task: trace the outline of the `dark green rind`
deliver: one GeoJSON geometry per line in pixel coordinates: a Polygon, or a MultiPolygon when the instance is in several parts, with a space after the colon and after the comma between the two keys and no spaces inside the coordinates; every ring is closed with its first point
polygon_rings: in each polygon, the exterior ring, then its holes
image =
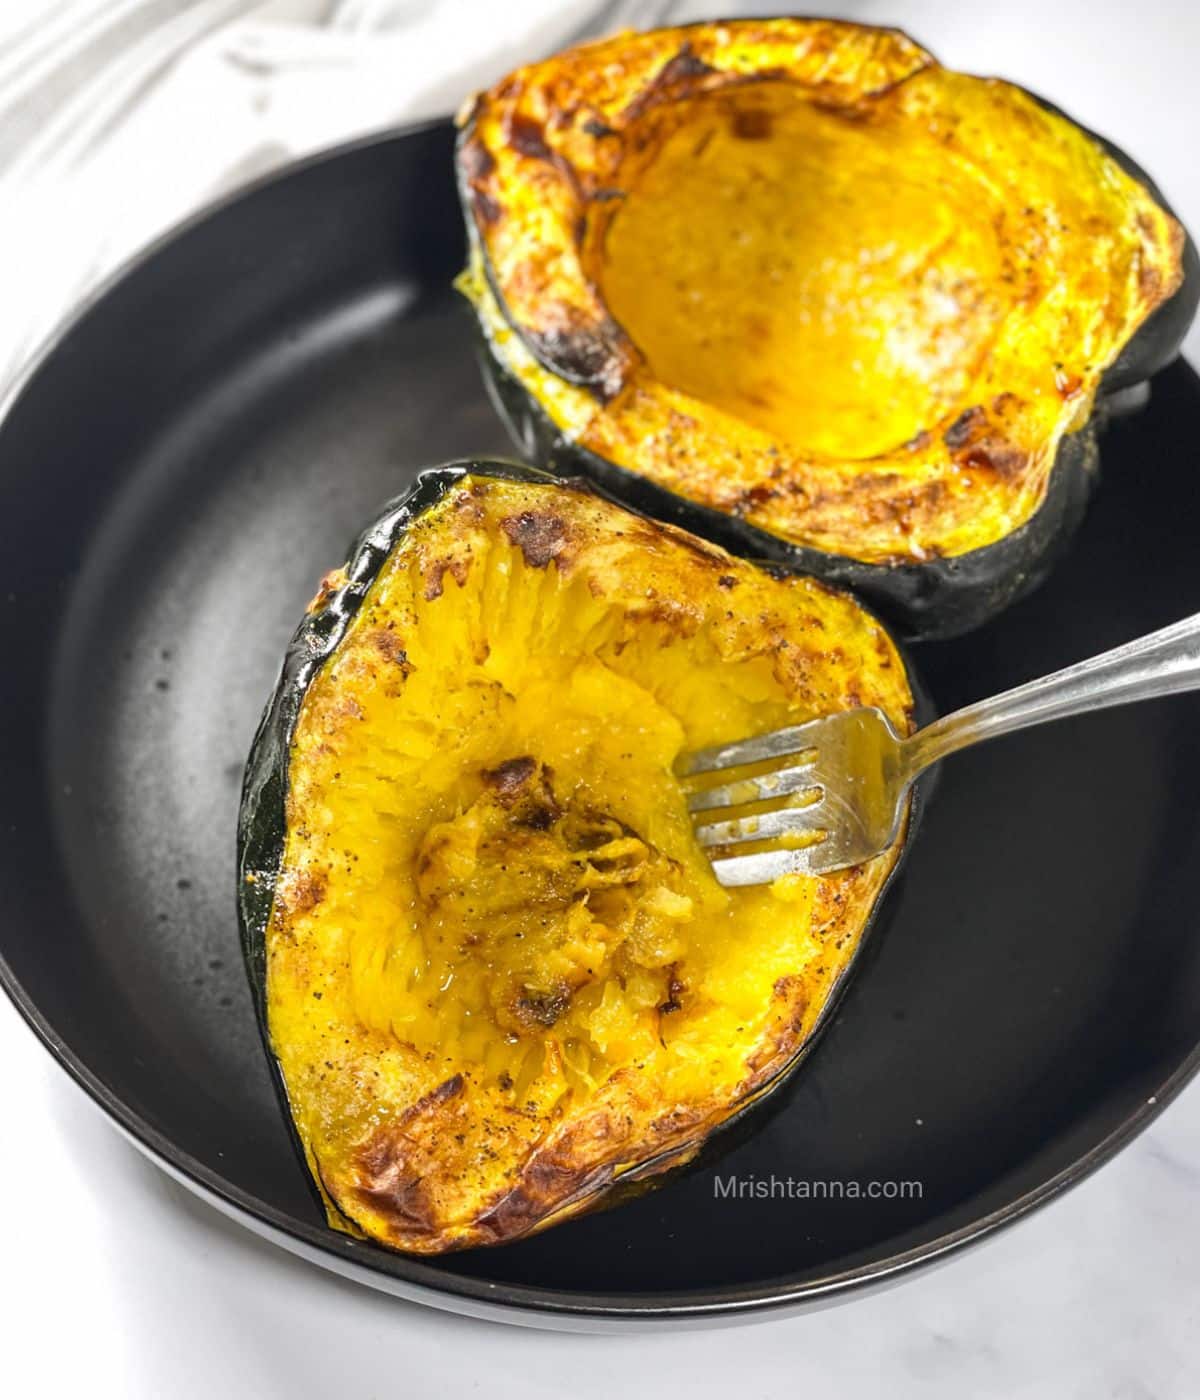
{"type": "MultiPolygon", "coordinates": [[[[494,403],[523,456],[564,476],[583,474],[627,506],[702,535],[743,557],[774,562],[852,590],[907,640],[945,639],[973,630],[1036,588],[1049,574],[1079,527],[1099,474],[1098,434],[1110,414],[1128,410],[1131,391],[1175,359],[1200,304],[1200,254],[1185,228],[1181,286],[1139,328],[1104,375],[1090,420],[1063,440],[1049,475],[1046,494],[1037,511],[1024,525],[994,543],[955,557],[891,565],[873,564],[795,544],[728,513],[700,505],[594,453],[570,439],[497,356],[481,323],[484,377],[494,403]]],[[[1023,89],[1033,100],[1077,127],[1097,143],[1168,212],[1174,212],[1145,171],[1115,144],[1087,128],[1038,95],[1023,89]]],[[[485,275],[501,311],[508,314],[477,230],[462,162],[456,158],[456,179],[469,242],[480,252],[485,275]]],[[[511,320],[511,329],[547,370],[560,371],[511,320]]],[[[473,133],[472,119],[459,131],[457,153],[473,133]]]]}
{"type": "MultiPolygon", "coordinates": [[[[286,807],[290,750],[304,695],[325,662],[331,658],[392,550],[415,522],[466,477],[555,485],[564,490],[582,490],[611,499],[590,480],[568,480],[520,463],[486,460],[453,463],[423,471],[409,492],[389,503],[353,544],[346,567],[346,582],[303,619],[287,647],[278,681],[253,740],[245,771],[238,822],[238,915],[245,964],[261,1032],[284,1117],[306,1176],[311,1180],[307,1160],[291,1114],[286,1087],[270,1041],[266,1002],[266,933],[286,839],[286,807]]],[[[714,1137],[727,1143],[726,1132],[758,1111],[784,1085],[807,1058],[832,1019],[909,852],[937,774],[931,769],[914,784],[903,848],[876,899],[852,957],[835,982],[810,1033],[793,1056],[706,1140],[702,1160],[709,1161],[714,1137]]],[[[665,1173],[697,1163],[694,1156],[672,1168],[678,1149],[647,1160],[619,1176],[598,1181],[592,1193],[612,1205],[661,1182],[665,1173]]],[[[918,725],[929,724],[936,714],[910,660],[901,650],[918,725]]],[[[314,1196],[324,1210],[327,1201],[312,1181],[314,1196]]],[[[778,568],[771,560],[758,560],[761,567],[778,568]]]]}

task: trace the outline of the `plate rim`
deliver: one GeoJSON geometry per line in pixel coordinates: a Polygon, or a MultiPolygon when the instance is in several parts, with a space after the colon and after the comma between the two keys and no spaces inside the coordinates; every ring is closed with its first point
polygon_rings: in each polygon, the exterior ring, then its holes
{"type": "Polygon", "coordinates": [[[242,1226],[319,1265],[382,1291],[425,1305],[533,1326],[660,1323],[676,1321],[751,1320],[864,1293],[869,1285],[895,1280],[921,1267],[945,1259],[1019,1221],[1092,1174],[1136,1138],[1172,1102],[1200,1068],[1200,1044],[1100,1142],[1037,1187],[952,1232],[879,1261],[773,1287],[751,1284],[667,1294],[589,1293],[486,1280],[439,1270],[417,1257],[390,1252],[377,1245],[344,1237],[322,1224],[307,1225],[248,1192],[179,1147],[132,1108],[72,1050],[40,1011],[0,952],[0,985],[20,1015],[54,1060],[131,1143],[161,1169],[242,1226]]]}
{"type": "MultiPolygon", "coordinates": [[[[53,1060],[132,1144],[161,1169],[241,1226],[314,1263],[377,1289],[428,1306],[523,1325],[591,1330],[611,1324],[624,1328],[691,1322],[748,1321],[863,1295],[869,1289],[949,1257],[1024,1218],[1097,1170],[1142,1132],[1200,1070],[1200,1042],[1106,1136],[1038,1186],[951,1232],[876,1261],[802,1280],[747,1284],[670,1293],[583,1292],[488,1280],[440,1270],[424,1260],[338,1235],[324,1224],[308,1224],[260,1199],[185,1151],[128,1104],[71,1046],[40,1010],[0,949],[0,987],[53,1060]]],[[[44,339],[0,398],[0,437],[37,378],[86,320],[126,282],[173,244],[222,214],[263,191],[363,151],[454,126],[450,118],[436,117],[383,129],[309,153],[214,198],[176,222],[106,275],[44,339]]]]}

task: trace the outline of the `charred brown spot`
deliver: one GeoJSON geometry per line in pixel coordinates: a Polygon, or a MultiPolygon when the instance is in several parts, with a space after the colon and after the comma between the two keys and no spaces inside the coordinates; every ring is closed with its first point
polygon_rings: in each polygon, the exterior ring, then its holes
{"type": "Polygon", "coordinates": [[[768,139],[772,130],[772,116],[767,110],[760,108],[735,109],[732,116],[731,129],[734,136],[738,139],[752,141],[768,139]]]}
{"type": "Polygon", "coordinates": [[[526,337],[536,356],[549,368],[570,382],[589,388],[606,402],[618,393],[623,381],[624,357],[622,351],[622,334],[619,327],[610,320],[576,327],[563,327],[527,332],[526,337]]]}
{"type": "Polygon", "coordinates": [[[295,873],[282,882],[277,893],[277,900],[283,911],[292,916],[304,915],[314,909],[324,898],[327,886],[327,880],[325,872],[302,870],[295,873]]]}
{"type": "Polygon", "coordinates": [[[667,998],[658,1007],[659,1014],[671,1014],[681,1009],[682,1003],[682,996],[685,990],[685,984],[679,976],[675,964],[671,964],[668,969],[669,975],[667,989],[667,998]]]}
{"type": "Polygon", "coordinates": [[[513,1001],[513,1010],[517,1020],[526,1027],[551,1028],[569,1006],[570,992],[564,986],[547,991],[526,987],[513,1001]]]}
{"type": "Polygon", "coordinates": [[[512,148],[520,154],[530,158],[546,161],[555,161],[555,154],[545,139],[544,128],[532,118],[520,113],[514,113],[508,118],[507,129],[507,138],[512,148]]]}
{"type": "Polygon", "coordinates": [[[516,100],[522,95],[525,89],[525,81],[521,70],[516,70],[508,75],[499,82],[491,92],[491,98],[497,104],[510,100],[516,100]]]}
{"type": "Polygon", "coordinates": [[[501,799],[512,798],[527,784],[538,766],[533,756],[521,756],[506,761],[494,768],[483,770],[482,776],[485,784],[494,789],[501,799]]]}
{"type": "Polygon", "coordinates": [[[765,483],[759,483],[739,493],[733,504],[733,511],[735,515],[743,516],[758,508],[766,505],[781,494],[781,488],[765,483]]]}
{"type": "Polygon", "coordinates": [[[920,546],[911,538],[920,526],[935,516],[945,503],[949,489],[946,480],[938,479],[924,483],[910,491],[869,500],[865,506],[867,517],[873,522],[887,521],[894,524],[909,537],[909,552],[920,558],[936,557],[936,546],[920,546]]]}
{"type": "Polygon", "coordinates": [[[548,831],[561,816],[561,810],[553,800],[542,800],[535,798],[522,805],[516,818],[516,824],[530,830],[539,831],[548,831]]]}
{"type": "Polygon", "coordinates": [[[593,117],[589,117],[581,124],[581,130],[586,134],[597,139],[601,139],[618,135],[616,130],[600,119],[593,117]]]}
{"type": "Polygon", "coordinates": [[[405,1114],[405,1120],[416,1117],[441,1106],[460,1095],[464,1086],[464,1080],[461,1073],[455,1073],[419,1099],[405,1114]]]}
{"type": "Polygon", "coordinates": [[[360,1204],[383,1217],[393,1232],[402,1237],[429,1235],[436,1231],[436,1208],[421,1177],[414,1174],[403,1175],[397,1172],[380,1180],[355,1187],[352,1194],[360,1204]]]}
{"type": "Polygon", "coordinates": [[[851,485],[851,490],[865,494],[893,488],[900,485],[904,479],[899,473],[889,472],[862,473],[851,485]]]}
{"type": "Polygon", "coordinates": [[[563,551],[567,543],[567,527],[560,517],[549,511],[526,511],[502,519],[501,525],[509,541],[521,550],[525,563],[531,568],[544,568],[563,551]]]}
{"type": "Polygon", "coordinates": [[[496,165],[495,159],[491,153],[478,138],[472,138],[461,148],[459,156],[460,167],[466,179],[472,183],[484,179],[492,173],[496,165]]]}
{"type": "Polygon", "coordinates": [[[659,71],[653,81],[655,85],[668,86],[698,78],[716,72],[713,67],[698,57],[690,41],[685,41],[677,53],[659,71]]]}
{"type": "Polygon", "coordinates": [[[481,525],[486,519],[486,513],[480,502],[480,493],[476,488],[480,483],[472,483],[471,489],[460,490],[450,498],[455,513],[462,519],[472,525],[481,525]]]}
{"type": "Polygon", "coordinates": [[[497,200],[484,190],[473,188],[471,197],[473,208],[476,214],[478,223],[482,226],[490,226],[498,222],[502,215],[502,207],[497,200]]]}
{"type": "Polygon", "coordinates": [[[420,1164],[411,1159],[412,1142],[405,1130],[418,1118],[439,1111],[462,1093],[464,1083],[462,1074],[455,1074],[434,1088],[406,1110],[397,1122],[382,1128],[356,1152],[354,1164],[357,1181],[350,1194],[360,1203],[382,1216],[397,1236],[427,1235],[437,1228],[437,1210],[425,1184],[420,1164]]]}
{"type": "Polygon", "coordinates": [[[984,409],[978,405],[966,409],[950,424],[943,434],[943,439],[947,447],[954,451],[967,445],[975,436],[986,428],[987,416],[984,409]]]}
{"type": "Polygon", "coordinates": [[[522,1187],[516,1187],[505,1194],[494,1207],[481,1216],[478,1223],[481,1233],[496,1243],[517,1239],[528,1232],[546,1212],[547,1206],[522,1187]]]}
{"type": "Polygon", "coordinates": [[[575,1202],[598,1193],[608,1186],[613,1176],[612,1164],[604,1164],[589,1171],[581,1169],[577,1162],[560,1162],[538,1154],[526,1166],[517,1185],[505,1193],[493,1207],[480,1217],[478,1224],[482,1233],[493,1242],[512,1240],[528,1233],[561,1202],[575,1202]]]}
{"type": "Polygon", "coordinates": [[[717,581],[719,587],[727,590],[731,590],[737,585],[737,580],[734,575],[724,574],[719,577],[717,581]]]}
{"type": "Polygon", "coordinates": [[[972,446],[960,459],[962,465],[968,469],[990,473],[1004,480],[1013,480],[1020,476],[1026,464],[1026,458],[1023,452],[1002,440],[988,439],[972,446]]]}
{"type": "Polygon", "coordinates": [[[613,187],[600,187],[593,190],[589,197],[594,202],[603,203],[621,200],[627,197],[627,191],[613,187]]]}
{"type": "Polygon", "coordinates": [[[424,596],[426,601],[433,601],[442,596],[444,589],[444,579],[447,572],[461,587],[465,584],[468,571],[468,559],[460,557],[452,557],[434,561],[427,569],[424,596]]]}
{"type": "Polygon", "coordinates": [[[685,41],[680,48],[635,95],[625,108],[622,116],[626,123],[632,121],[665,96],[681,97],[697,86],[702,79],[716,72],[714,68],[698,57],[690,41],[685,41]]]}
{"type": "Polygon", "coordinates": [[[397,634],[387,628],[380,628],[371,634],[370,640],[377,651],[390,663],[398,668],[406,678],[414,668],[409,660],[407,652],[397,634]]]}
{"type": "Polygon", "coordinates": [[[530,756],[520,756],[482,772],[483,781],[495,794],[500,803],[510,810],[510,819],[514,827],[537,831],[547,831],[562,817],[562,809],[553,790],[553,772],[548,766],[540,765],[530,756]],[[538,781],[533,781],[536,772],[538,781]]]}

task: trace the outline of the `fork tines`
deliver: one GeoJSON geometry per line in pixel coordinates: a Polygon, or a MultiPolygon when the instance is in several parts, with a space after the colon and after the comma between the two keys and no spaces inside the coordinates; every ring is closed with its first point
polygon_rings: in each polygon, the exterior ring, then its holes
{"type": "MultiPolygon", "coordinates": [[[[825,834],[816,821],[825,796],[816,767],[817,751],[812,745],[813,724],[802,724],[751,739],[698,751],[688,756],[679,769],[687,794],[687,806],[692,813],[729,811],[729,817],[695,827],[698,842],[705,848],[741,848],[775,840],[770,859],[778,866],[782,853],[777,845],[781,837],[796,860],[787,862],[798,870],[805,868],[803,848],[819,843],[825,834]],[[712,772],[730,773],[734,774],[728,781],[706,786],[694,780],[712,772]],[[788,766],[761,771],[762,764],[781,759],[789,760],[788,766]],[[759,772],[743,772],[758,765],[759,772]]],[[[712,857],[713,868],[724,885],[757,883],[762,879],[761,862],[753,853],[712,857]]]]}
{"type": "Polygon", "coordinates": [[[802,752],[812,748],[814,739],[824,721],[818,719],[778,730],[756,737],[698,750],[684,756],[676,766],[677,776],[684,778],[709,771],[747,765],[802,752]]]}

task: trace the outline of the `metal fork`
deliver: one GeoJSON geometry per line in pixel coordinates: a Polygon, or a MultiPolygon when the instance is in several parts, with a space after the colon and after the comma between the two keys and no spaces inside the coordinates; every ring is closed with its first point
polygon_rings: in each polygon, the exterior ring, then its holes
{"type": "Polygon", "coordinates": [[[858,864],[885,850],[897,836],[909,789],[919,774],[953,752],[1000,735],[1079,713],[1200,688],[1200,617],[1199,613],[1139,639],[945,716],[906,738],[898,737],[884,714],[876,708],[853,709],[755,737],[681,755],[674,770],[682,778],[699,843],[713,850],[712,863],[718,882],[729,887],[763,884],[790,873],[815,875],[858,864]]]}

